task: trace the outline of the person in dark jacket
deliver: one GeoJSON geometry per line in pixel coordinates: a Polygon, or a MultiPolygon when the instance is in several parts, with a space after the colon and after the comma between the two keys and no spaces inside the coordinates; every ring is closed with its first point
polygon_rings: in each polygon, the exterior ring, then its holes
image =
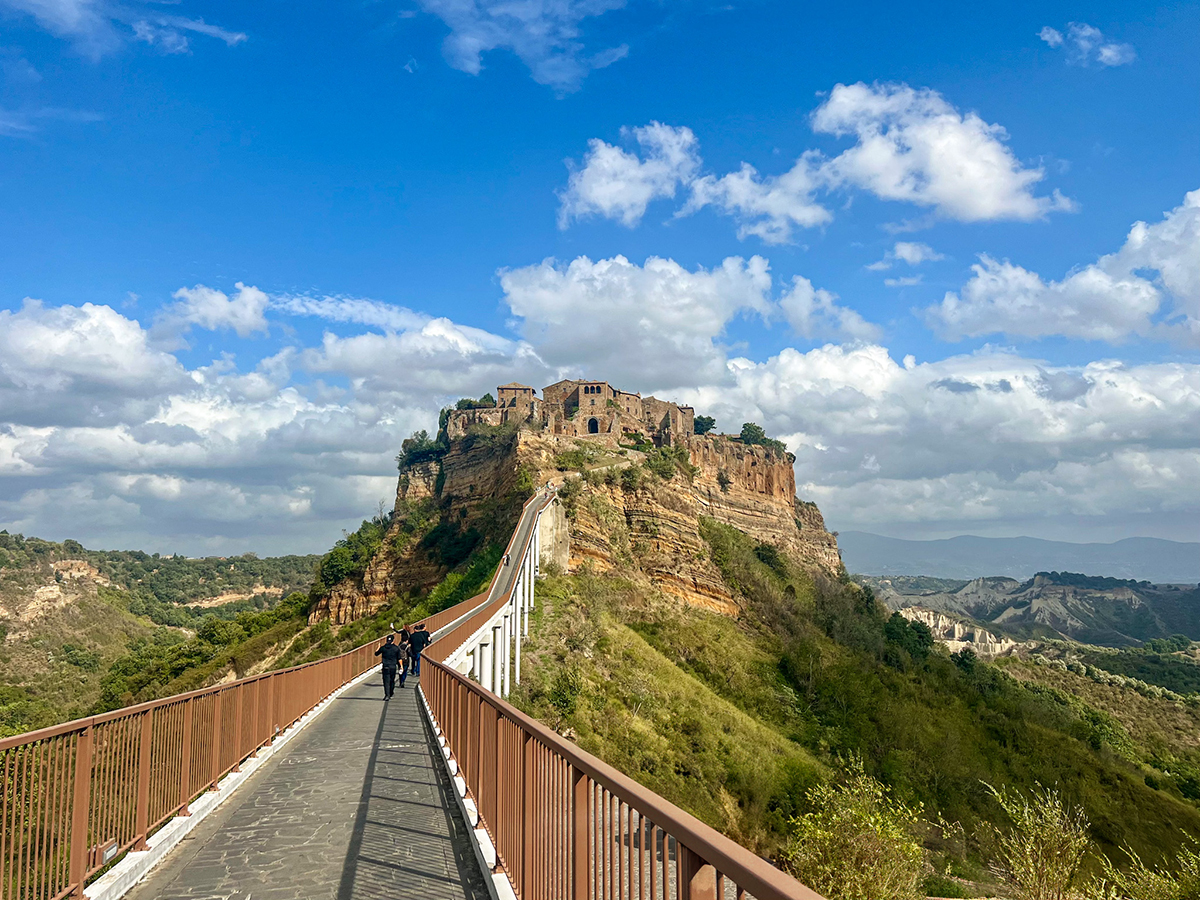
{"type": "Polygon", "coordinates": [[[389,700],[393,694],[398,666],[408,654],[403,644],[395,644],[395,634],[389,634],[385,642],[375,652],[375,656],[382,656],[382,669],[385,700],[389,700]]]}
{"type": "Polygon", "coordinates": [[[399,642],[405,649],[405,654],[400,672],[400,686],[403,687],[410,670],[412,659],[411,634],[407,627],[402,627],[399,632],[399,642]]]}
{"type": "Polygon", "coordinates": [[[411,660],[410,671],[415,676],[420,676],[421,655],[426,647],[432,642],[432,638],[425,628],[424,622],[415,626],[410,638],[410,656],[411,660]]]}

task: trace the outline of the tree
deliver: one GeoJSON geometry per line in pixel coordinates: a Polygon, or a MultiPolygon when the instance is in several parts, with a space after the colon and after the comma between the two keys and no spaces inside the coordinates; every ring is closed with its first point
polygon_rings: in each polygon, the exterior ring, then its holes
{"type": "Polygon", "coordinates": [[[768,437],[763,428],[755,423],[744,423],[740,435],[741,442],[746,445],[761,445],[780,454],[787,453],[786,445],[781,441],[768,437]]]}
{"type": "Polygon", "coordinates": [[[740,439],[743,444],[752,445],[762,445],[767,439],[765,431],[762,427],[754,423],[747,422],[743,424],[740,435],[740,439]]]}
{"type": "Polygon", "coordinates": [[[710,416],[697,416],[694,420],[694,433],[697,435],[707,434],[715,428],[716,420],[710,416]]]}
{"type": "Polygon", "coordinates": [[[720,490],[725,493],[729,491],[732,481],[726,470],[722,468],[718,470],[717,480],[720,490]]]}
{"type": "Polygon", "coordinates": [[[401,453],[396,457],[399,468],[439,457],[445,453],[446,446],[438,441],[430,438],[427,431],[422,429],[413,433],[410,437],[402,440],[401,453]]]}

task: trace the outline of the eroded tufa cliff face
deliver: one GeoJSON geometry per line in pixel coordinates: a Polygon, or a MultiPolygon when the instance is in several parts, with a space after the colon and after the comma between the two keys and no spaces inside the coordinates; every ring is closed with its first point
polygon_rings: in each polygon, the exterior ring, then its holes
{"type": "Polygon", "coordinates": [[[481,541],[493,540],[506,541],[528,491],[521,488],[519,469],[526,455],[520,451],[521,435],[513,432],[453,441],[443,457],[402,468],[399,475],[392,524],[379,550],[360,579],[349,579],[333,587],[328,596],[319,600],[310,614],[310,622],[329,620],[338,626],[375,613],[394,597],[432,589],[452,568],[424,543],[433,528],[442,527],[461,535],[475,529],[481,541]]]}
{"type": "Polygon", "coordinates": [[[691,437],[687,443],[692,463],[700,469],[692,487],[703,514],[730,525],[764,542],[778,544],[806,566],[834,574],[841,570],[841,562],[835,537],[826,531],[823,518],[815,503],[796,500],[793,462],[760,446],[747,446],[724,436],[691,437]],[[721,474],[727,479],[723,490],[721,474]]]}
{"type": "Polygon", "coordinates": [[[974,651],[981,659],[993,659],[1005,656],[1015,656],[1021,649],[1031,647],[1032,643],[1019,643],[1005,637],[999,637],[982,627],[955,619],[935,610],[915,606],[902,609],[898,612],[910,621],[922,622],[929,628],[935,638],[946,645],[950,652],[957,652],[967,649],[974,651]]]}
{"type": "Polygon", "coordinates": [[[529,429],[453,437],[442,459],[421,462],[400,471],[393,524],[383,547],[361,578],[340,583],[312,612],[312,621],[328,619],[339,625],[374,613],[393,597],[434,587],[450,571],[422,547],[420,535],[404,538],[415,517],[426,516],[426,534],[430,523],[449,523],[461,530],[475,528],[503,544],[519,512],[520,503],[536,485],[579,478],[579,474],[559,471],[556,464],[566,454],[583,452],[593,473],[571,505],[569,571],[621,569],[641,573],[654,587],[689,604],[731,615],[739,610],[700,536],[700,519],[705,516],[737,528],[759,541],[779,546],[807,567],[835,576],[842,568],[835,537],[827,532],[816,505],[797,501],[791,458],[723,436],[688,436],[675,445],[686,448],[696,475],[690,481],[679,473],[669,480],[638,479],[635,486],[620,477],[622,470],[642,464],[646,457],[640,451],[618,448],[610,439],[592,441],[529,429]]]}

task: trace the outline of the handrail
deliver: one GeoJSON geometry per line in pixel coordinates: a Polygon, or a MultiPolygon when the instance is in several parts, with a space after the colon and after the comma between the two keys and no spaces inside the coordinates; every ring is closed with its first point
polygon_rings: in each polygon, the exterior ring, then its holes
{"type": "Polygon", "coordinates": [[[261,748],[346,683],[376,665],[370,644],[333,657],[160,699],[0,740],[0,898],[19,900],[82,897],[85,883],[123,852],[145,849],[148,836],[175,815],[187,815],[190,804],[261,748]]]}
{"type": "Polygon", "coordinates": [[[725,900],[727,884],[739,900],[747,894],[759,900],[823,900],[821,896],[704,823],[577,746],[451,668],[432,661],[420,687],[439,726],[513,888],[520,900],[537,900],[552,894],[587,900],[644,900],[645,896],[689,900],[725,900]],[[559,836],[558,844],[529,837],[544,830],[559,836]],[[686,886],[683,891],[668,890],[672,884],[686,886]],[[669,853],[675,842],[674,867],[669,853]]]}
{"type": "MultiPolygon", "coordinates": [[[[420,691],[447,744],[518,899],[642,900],[822,900],[819,896],[695,818],[574,745],[443,663],[515,598],[519,566],[499,566],[487,591],[423,620],[438,640],[430,649],[420,691]]],[[[338,689],[375,666],[373,640],[342,655],[165,698],[0,740],[0,900],[52,900],[83,896],[84,884],[123,852],[145,848],[147,837],[174,815],[187,814],[190,803],[338,689]]],[[[506,550],[506,558],[525,561],[532,544],[536,520],[553,499],[553,491],[528,499],[506,550]]]]}
{"type": "MultiPolygon", "coordinates": [[[[150,701],[0,740],[0,900],[82,897],[85,883],[123,852],[146,848],[146,839],[172,816],[188,813],[189,805],[287,728],[344,685],[376,665],[373,640],[338,656],[150,701]]],[[[486,605],[490,609],[510,596],[512,587],[498,600],[491,596],[507,574],[501,566],[486,592],[423,620],[437,628],[439,620],[452,626],[486,605]]],[[[521,517],[531,505],[549,502],[540,492],[525,503],[521,517]]],[[[510,554],[520,531],[519,524],[508,544],[510,554]]]]}

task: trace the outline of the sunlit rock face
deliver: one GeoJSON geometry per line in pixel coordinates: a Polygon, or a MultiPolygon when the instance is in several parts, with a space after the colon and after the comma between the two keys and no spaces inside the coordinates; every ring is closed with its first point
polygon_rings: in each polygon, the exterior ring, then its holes
{"type": "Polygon", "coordinates": [[[593,435],[563,434],[538,421],[502,422],[497,408],[486,408],[449,416],[445,432],[448,448],[442,457],[402,467],[399,475],[394,518],[385,543],[362,577],[339,583],[314,608],[310,620],[342,624],[374,613],[395,596],[431,588],[450,571],[422,547],[421,535],[438,524],[450,523],[460,530],[474,528],[492,540],[501,539],[516,521],[520,505],[534,487],[580,477],[578,472],[561,470],[563,454],[585,452],[587,469],[612,476],[585,480],[571,509],[568,559],[569,572],[622,570],[642,578],[670,598],[724,614],[737,615],[738,604],[708,556],[708,547],[699,533],[702,516],[740,529],[758,541],[776,545],[807,568],[835,577],[842,570],[836,542],[815,504],[796,500],[792,455],[722,435],[673,434],[666,427],[659,436],[667,446],[683,449],[695,471],[691,479],[681,472],[669,479],[644,478],[631,485],[619,473],[646,461],[647,454],[631,447],[624,436],[610,432],[593,435]],[[414,519],[421,519],[423,532],[413,533],[414,519]]]}

